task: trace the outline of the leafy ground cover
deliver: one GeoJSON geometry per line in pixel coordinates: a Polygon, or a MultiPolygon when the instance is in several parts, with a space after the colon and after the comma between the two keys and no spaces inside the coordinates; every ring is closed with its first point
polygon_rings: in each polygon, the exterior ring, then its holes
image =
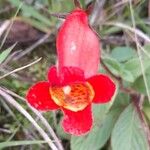
{"type": "Polygon", "coordinates": [[[45,80],[46,71],[50,66],[56,62],[56,52],[55,41],[59,27],[63,21],[62,16],[74,9],[74,3],[69,0],[26,0],[22,1],[16,0],[8,0],[4,1],[0,1],[0,149],[14,149],[18,150],[31,149],[41,149],[45,150],[50,149],[55,149],[78,150],[149,150],[150,146],[150,132],[149,128],[150,122],[150,36],[150,4],[149,0],[126,0],[122,1],[114,0],[99,0],[95,1],[85,0],[81,0],[82,5],[85,9],[90,2],[94,2],[94,9],[89,19],[91,25],[100,37],[101,45],[101,58],[100,71],[111,76],[117,85],[117,90],[113,99],[110,103],[101,105],[93,105],[93,109],[95,121],[91,132],[84,136],[78,137],[72,136],[64,132],[60,125],[62,115],[60,111],[50,112],[39,112],[29,106],[26,102],[25,95],[29,87],[38,81],[45,80]],[[57,12],[60,17],[60,18],[55,17],[57,12]]]}

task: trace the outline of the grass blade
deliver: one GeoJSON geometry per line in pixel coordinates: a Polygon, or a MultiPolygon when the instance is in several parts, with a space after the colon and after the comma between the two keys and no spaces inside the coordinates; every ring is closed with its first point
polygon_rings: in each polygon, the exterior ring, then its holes
{"type": "Polygon", "coordinates": [[[14,44],[10,47],[4,51],[0,54],[0,64],[6,59],[9,54],[13,49],[16,45],[16,43],[14,44]]]}
{"type": "Polygon", "coordinates": [[[48,143],[46,141],[38,140],[36,141],[15,141],[5,142],[1,142],[0,145],[0,149],[14,146],[18,146],[25,145],[23,146],[28,145],[39,144],[48,143]]]}

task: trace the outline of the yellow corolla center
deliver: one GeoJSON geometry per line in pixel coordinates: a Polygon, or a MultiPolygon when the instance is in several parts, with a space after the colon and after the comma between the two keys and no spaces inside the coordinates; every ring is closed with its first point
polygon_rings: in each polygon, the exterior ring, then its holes
{"type": "Polygon", "coordinates": [[[87,105],[91,103],[94,97],[94,91],[91,85],[87,82],[83,83],[75,83],[65,86],[62,87],[54,86],[50,88],[50,92],[51,96],[55,103],[61,107],[63,107],[69,110],[76,112],[84,109],[87,105]]]}

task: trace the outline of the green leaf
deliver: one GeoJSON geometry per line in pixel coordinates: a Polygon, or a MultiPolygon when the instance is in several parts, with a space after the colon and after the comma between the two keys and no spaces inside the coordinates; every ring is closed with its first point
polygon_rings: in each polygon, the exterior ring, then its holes
{"type": "Polygon", "coordinates": [[[122,78],[123,79],[126,81],[130,82],[134,82],[134,77],[130,71],[126,70],[122,67],[122,72],[120,72],[120,75],[122,78]]]}
{"type": "MultiPolygon", "coordinates": [[[[32,17],[38,20],[43,23],[49,27],[51,24],[51,23],[48,18],[43,15],[34,8],[32,6],[26,5],[24,2],[21,8],[21,10],[22,10],[24,15],[27,17],[32,17]]],[[[19,7],[22,2],[21,2],[18,0],[9,0],[14,6],[19,7]]]]}
{"type": "Polygon", "coordinates": [[[48,0],[48,3],[49,7],[52,7],[52,0],[48,0]]]}
{"type": "MultiPolygon", "coordinates": [[[[137,91],[143,94],[147,95],[147,93],[144,80],[142,75],[141,77],[140,75],[140,77],[138,77],[132,85],[132,89],[133,88],[137,91]]],[[[145,75],[147,84],[149,89],[148,89],[150,92],[150,72],[146,72],[145,75]]]]}
{"type": "MultiPolygon", "coordinates": [[[[140,61],[138,57],[137,58],[133,58],[128,61],[124,63],[120,63],[120,62],[116,60],[118,59],[110,58],[103,58],[103,61],[108,68],[110,69],[113,74],[120,77],[124,80],[130,82],[134,82],[138,77],[142,75],[142,71],[140,61]]],[[[140,56],[142,57],[142,61],[144,68],[143,67],[144,72],[150,67],[150,63],[149,58],[145,55],[142,56],[144,57],[140,56]]]]}
{"type": "Polygon", "coordinates": [[[146,116],[149,121],[150,124],[150,103],[148,102],[149,103],[145,105],[143,110],[146,116]]]}
{"type": "Polygon", "coordinates": [[[123,108],[127,106],[128,105],[129,105],[130,100],[129,95],[121,92],[119,92],[116,97],[112,107],[114,109],[120,107],[118,108],[122,107],[123,108]]]}
{"type": "Polygon", "coordinates": [[[150,44],[145,44],[144,47],[143,47],[146,52],[150,55],[150,44]]]}
{"type": "Polygon", "coordinates": [[[80,0],[81,5],[84,9],[86,5],[85,3],[85,0],[80,0]]]}
{"type": "Polygon", "coordinates": [[[105,27],[103,31],[101,31],[102,33],[102,35],[107,35],[114,34],[121,31],[121,28],[119,28],[115,26],[112,27],[108,26],[110,27],[105,27]]]}
{"type": "Polygon", "coordinates": [[[110,58],[104,58],[103,61],[108,68],[110,69],[113,74],[117,76],[122,77],[125,81],[132,82],[134,81],[134,78],[131,72],[124,68],[123,64],[122,64],[118,61],[116,59],[110,58]]]}
{"type": "Polygon", "coordinates": [[[142,124],[139,118],[138,114],[136,110],[132,104],[130,104],[122,113],[119,118],[113,130],[111,139],[112,143],[112,150],[149,150],[148,141],[147,141],[145,133],[143,129],[142,124]]]}
{"type": "Polygon", "coordinates": [[[121,76],[120,75],[122,68],[121,64],[118,62],[116,62],[118,61],[112,58],[103,58],[103,61],[105,64],[112,72],[114,74],[117,76],[121,76]]]}
{"type": "Polygon", "coordinates": [[[135,53],[135,49],[134,51],[131,47],[117,47],[113,49],[111,53],[111,57],[115,59],[120,62],[123,62],[128,60],[132,58],[137,56],[136,51],[135,53]]]}
{"type": "Polygon", "coordinates": [[[1,142],[0,145],[0,149],[8,147],[16,146],[25,145],[39,144],[48,143],[46,141],[38,140],[36,141],[15,141],[1,142]]]}
{"type": "Polygon", "coordinates": [[[0,55],[0,64],[6,59],[9,54],[13,49],[16,45],[16,43],[14,44],[10,47],[2,52],[0,55]]]}
{"type": "MultiPolygon", "coordinates": [[[[135,58],[130,60],[124,64],[124,69],[130,72],[134,78],[134,82],[139,76],[143,75],[142,74],[141,66],[139,58],[135,58]]],[[[148,68],[149,66],[150,68],[150,63],[149,58],[143,58],[142,60],[144,68],[143,68],[145,72],[148,68]]]]}
{"type": "Polygon", "coordinates": [[[108,104],[103,104],[99,105],[95,104],[97,105],[93,104],[92,106],[92,110],[94,118],[94,121],[96,124],[103,120],[110,107],[110,103],[106,103],[108,104]],[[100,114],[102,115],[99,115],[100,114]]]}
{"type": "Polygon", "coordinates": [[[32,18],[33,19],[30,18],[22,17],[22,20],[34,27],[43,32],[47,33],[49,31],[49,27],[46,26],[48,25],[46,25],[42,22],[32,18]]]}
{"type": "MultiPolygon", "coordinates": [[[[108,114],[103,120],[103,121],[96,122],[92,130],[89,134],[82,137],[76,137],[72,136],[71,141],[71,150],[98,150],[104,146],[104,145],[108,140],[110,136],[112,130],[119,114],[121,109],[118,108],[111,111],[108,114]]],[[[100,113],[99,116],[101,115],[100,113]]]]}

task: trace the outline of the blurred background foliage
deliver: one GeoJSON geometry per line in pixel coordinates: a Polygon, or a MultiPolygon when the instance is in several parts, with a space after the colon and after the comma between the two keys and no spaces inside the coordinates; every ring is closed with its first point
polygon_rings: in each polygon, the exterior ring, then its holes
{"type": "Polygon", "coordinates": [[[150,0],[144,0],[79,0],[85,9],[91,2],[95,3],[93,11],[89,18],[90,23],[100,37],[101,41],[101,58],[100,71],[108,74],[114,78],[118,88],[112,101],[108,104],[93,106],[94,116],[95,121],[91,132],[87,135],[80,137],[71,136],[63,132],[60,124],[62,115],[59,111],[54,112],[38,113],[31,109],[27,104],[24,99],[26,92],[31,85],[38,81],[46,79],[46,73],[49,67],[56,62],[56,49],[55,42],[58,30],[64,19],[54,17],[54,15],[66,14],[75,8],[73,1],[66,0],[0,0],[0,149],[21,150],[33,149],[44,150],[51,149],[46,140],[41,136],[43,132],[49,137],[49,140],[54,140],[54,144],[61,150],[62,148],[57,145],[56,139],[52,136],[51,127],[63,146],[63,149],[67,150],[149,150],[150,146],[150,133],[149,129],[150,123],[150,38],[150,0]],[[34,120],[44,131],[39,131],[35,126],[34,120]],[[30,120],[27,114],[34,118],[30,120]],[[134,29],[134,20],[136,27],[134,29]],[[44,124],[43,118],[46,119],[44,124]],[[46,126],[47,122],[50,126],[46,126]],[[133,11],[134,16],[131,15],[133,11]]]}

